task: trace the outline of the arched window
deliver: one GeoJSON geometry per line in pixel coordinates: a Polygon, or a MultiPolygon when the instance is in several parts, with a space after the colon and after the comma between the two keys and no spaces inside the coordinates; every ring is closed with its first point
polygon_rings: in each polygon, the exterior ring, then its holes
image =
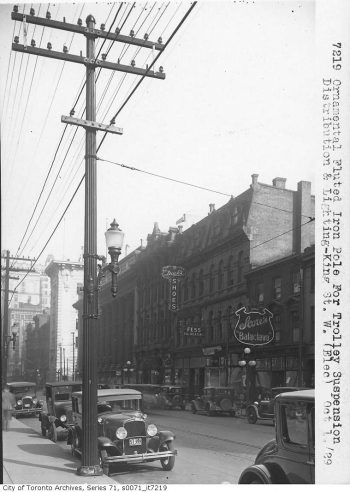
{"type": "Polygon", "coordinates": [[[208,342],[212,342],[214,337],[213,319],[213,311],[210,311],[208,317],[208,331],[207,338],[208,342]]]}
{"type": "Polygon", "coordinates": [[[214,290],[215,285],[214,270],[214,265],[211,265],[209,272],[209,291],[211,294],[214,290]]]}
{"type": "Polygon", "coordinates": [[[221,311],[218,311],[217,317],[216,322],[217,320],[217,335],[216,337],[218,341],[221,341],[222,337],[222,315],[221,311]]]}
{"type": "Polygon", "coordinates": [[[195,298],[196,294],[196,277],[195,273],[193,273],[191,279],[191,298],[195,298]]]}
{"type": "Polygon", "coordinates": [[[223,287],[223,261],[222,259],[219,263],[218,270],[218,290],[221,290],[223,287]]]}

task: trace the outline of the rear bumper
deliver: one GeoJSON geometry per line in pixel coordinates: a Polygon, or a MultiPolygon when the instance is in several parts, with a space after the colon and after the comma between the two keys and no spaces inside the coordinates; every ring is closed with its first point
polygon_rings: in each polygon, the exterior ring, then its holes
{"type": "Polygon", "coordinates": [[[165,451],[152,453],[148,453],[133,455],[110,456],[103,458],[103,463],[117,463],[121,462],[138,463],[156,460],[164,459],[173,456],[177,456],[177,450],[172,451],[165,451]]]}

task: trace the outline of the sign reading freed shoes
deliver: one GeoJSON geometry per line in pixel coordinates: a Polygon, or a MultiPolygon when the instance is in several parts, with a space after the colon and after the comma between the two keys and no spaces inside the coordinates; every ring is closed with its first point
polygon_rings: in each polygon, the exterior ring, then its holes
{"type": "Polygon", "coordinates": [[[242,307],[234,313],[238,316],[238,320],[234,329],[234,337],[241,343],[254,346],[257,345],[264,345],[270,343],[274,337],[274,331],[272,323],[273,314],[266,308],[260,311],[253,311],[247,312],[245,307],[242,307]]]}
{"type": "Polygon", "coordinates": [[[175,266],[163,266],[161,275],[164,279],[168,280],[168,287],[169,291],[168,298],[168,306],[170,311],[178,311],[178,280],[185,276],[185,271],[183,267],[175,266]]]}

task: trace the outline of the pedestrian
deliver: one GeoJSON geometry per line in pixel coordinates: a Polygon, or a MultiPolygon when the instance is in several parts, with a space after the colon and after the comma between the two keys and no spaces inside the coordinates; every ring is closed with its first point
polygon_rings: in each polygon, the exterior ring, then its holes
{"type": "Polygon", "coordinates": [[[12,417],[12,412],[16,402],[15,397],[9,390],[9,388],[7,384],[2,392],[2,426],[3,430],[8,431],[9,425],[9,421],[12,417]]]}

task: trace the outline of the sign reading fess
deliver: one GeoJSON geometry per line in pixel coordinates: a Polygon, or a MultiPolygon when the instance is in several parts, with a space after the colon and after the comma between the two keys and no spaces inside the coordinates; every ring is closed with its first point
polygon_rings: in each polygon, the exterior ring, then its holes
{"type": "Polygon", "coordinates": [[[253,311],[247,312],[245,307],[242,307],[234,313],[238,316],[238,320],[234,329],[234,337],[241,343],[254,346],[257,345],[264,345],[270,343],[274,338],[274,331],[272,323],[273,314],[269,310],[265,308],[261,311],[253,311]]]}

